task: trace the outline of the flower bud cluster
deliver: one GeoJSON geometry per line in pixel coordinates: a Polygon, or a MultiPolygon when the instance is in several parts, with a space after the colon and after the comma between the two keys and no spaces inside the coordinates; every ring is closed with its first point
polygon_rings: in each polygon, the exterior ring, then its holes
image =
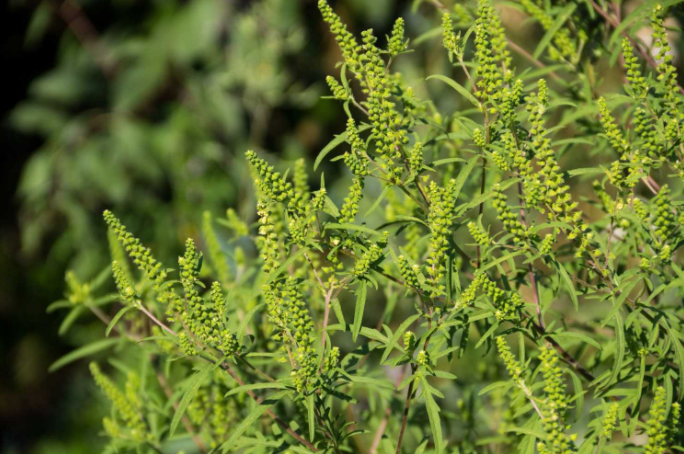
{"type": "Polygon", "coordinates": [[[215,347],[227,355],[232,355],[239,349],[236,337],[224,327],[224,320],[219,314],[219,310],[225,315],[225,309],[220,284],[214,282],[210,296],[212,304],[208,304],[199,294],[197,286],[201,260],[201,255],[197,252],[193,239],[188,239],[184,256],[179,258],[180,273],[187,309],[181,307],[177,309],[179,315],[193,335],[203,344],[215,347]]]}
{"type": "Polygon", "coordinates": [[[566,431],[569,427],[564,421],[569,405],[569,401],[566,391],[565,383],[557,354],[554,349],[547,347],[542,347],[540,352],[541,368],[544,381],[544,387],[545,399],[542,406],[543,425],[547,438],[545,442],[539,443],[538,448],[540,453],[549,454],[568,454],[575,451],[574,444],[574,437],[566,435],[566,431]]]}
{"type": "Polygon", "coordinates": [[[418,272],[419,268],[418,264],[411,266],[408,261],[403,255],[398,255],[397,260],[401,275],[405,285],[411,288],[418,289],[420,288],[418,277],[418,272]]]}
{"type": "MultiPolygon", "coordinates": [[[[115,384],[101,371],[97,363],[93,362],[90,365],[90,370],[96,383],[111,402],[118,416],[120,416],[129,431],[130,438],[137,441],[144,441],[147,437],[147,429],[145,424],[140,415],[139,401],[137,397],[133,400],[130,399],[131,395],[127,396],[117,388],[115,384]]],[[[117,432],[115,422],[110,419],[108,424],[112,431],[117,432]]]]}
{"type": "Polygon", "coordinates": [[[327,76],[326,81],[332,93],[334,98],[338,100],[344,101],[348,100],[349,96],[346,89],[337,81],[337,79],[332,76],[327,76]]]}
{"type": "Polygon", "coordinates": [[[112,271],[115,283],[122,300],[129,305],[136,306],[140,304],[139,299],[139,294],[130,282],[121,267],[118,261],[112,261],[112,271]]]}
{"type": "Polygon", "coordinates": [[[344,153],[344,162],[354,175],[361,177],[368,176],[368,161],[365,142],[360,137],[353,118],[349,118],[347,124],[347,141],[351,146],[351,150],[344,153]]]}
{"type": "Polygon", "coordinates": [[[667,422],[668,416],[667,414],[666,393],[664,388],[661,386],[656,388],[654,398],[651,404],[649,412],[649,418],[647,422],[647,429],[648,441],[645,447],[646,454],[662,454],[667,453],[669,433],[667,422]]]}
{"type": "MultiPolygon", "coordinates": [[[[562,27],[556,31],[553,37],[553,46],[550,46],[549,51],[550,58],[557,61],[566,60],[574,64],[579,61],[579,55],[577,51],[577,47],[571,36],[568,27],[562,27]]],[[[521,0],[521,3],[530,15],[539,21],[543,28],[548,31],[553,27],[555,22],[554,18],[545,11],[532,0],[521,0]]]]}
{"type": "Polygon", "coordinates": [[[289,277],[283,282],[274,282],[264,288],[264,294],[268,308],[269,319],[277,329],[277,333],[272,337],[276,341],[281,342],[281,349],[287,352],[293,367],[291,374],[296,388],[300,392],[307,390],[311,385],[317,374],[318,355],[313,345],[314,341],[314,325],[296,279],[289,277]]]}
{"type": "Polygon", "coordinates": [[[161,264],[153,257],[150,249],[142,245],[139,239],[135,238],[117,218],[108,210],[104,212],[104,218],[109,227],[113,230],[122,245],[133,261],[144,273],[148,279],[154,283],[155,289],[159,289],[166,279],[167,273],[162,269],[161,264]]]}
{"type": "Polygon", "coordinates": [[[528,237],[528,232],[524,225],[518,220],[518,216],[512,212],[507,203],[507,197],[503,192],[499,184],[498,184],[493,187],[494,193],[493,201],[492,203],[498,214],[498,218],[502,221],[504,227],[508,232],[512,234],[516,243],[523,244],[528,237]]]}
{"type": "Polygon", "coordinates": [[[346,223],[353,222],[358,212],[359,204],[363,196],[364,181],[363,177],[358,176],[354,178],[347,197],[345,198],[344,203],[340,211],[339,223],[346,223]]]}
{"type": "Polygon", "coordinates": [[[258,243],[261,257],[263,260],[263,273],[269,274],[276,270],[280,263],[280,251],[278,245],[278,236],[275,230],[275,226],[272,220],[273,210],[271,205],[260,199],[257,204],[257,213],[259,217],[259,239],[258,243]]]}
{"type": "Polygon", "coordinates": [[[246,152],[247,159],[257,176],[255,183],[260,190],[267,196],[272,199],[279,202],[284,202],[289,198],[293,196],[294,192],[292,185],[281,176],[279,172],[275,172],[273,166],[269,166],[266,161],[258,157],[254,151],[250,150],[246,152]]]}
{"type": "Polygon", "coordinates": [[[408,46],[408,41],[404,39],[405,30],[405,26],[403,18],[398,18],[395,22],[390,39],[389,38],[388,48],[390,55],[394,57],[398,55],[406,50],[408,46]]]}
{"type": "Polygon", "coordinates": [[[662,5],[657,5],[653,10],[651,18],[651,25],[653,29],[653,34],[652,34],[654,46],[658,51],[656,58],[659,62],[657,69],[659,74],[658,79],[664,86],[664,93],[665,99],[677,106],[682,103],[678,94],[677,71],[675,67],[672,63],[674,56],[670,45],[662,16],[663,10],[662,5]]]}
{"type": "Polygon", "coordinates": [[[411,331],[407,331],[404,335],[404,347],[408,355],[412,357],[415,350],[417,346],[417,339],[415,334],[411,331]]]}
{"type": "Polygon", "coordinates": [[[600,120],[604,128],[606,136],[607,136],[612,146],[619,154],[622,160],[628,159],[631,149],[629,142],[627,141],[617,125],[607,106],[605,99],[602,97],[598,99],[600,120]]]}
{"type": "Polygon", "coordinates": [[[644,97],[648,92],[648,87],[646,83],[645,78],[642,73],[638,57],[634,56],[634,50],[628,38],[624,38],[622,42],[623,55],[626,77],[632,89],[634,96],[639,99],[644,97]]]}
{"type": "Polygon", "coordinates": [[[372,265],[378,261],[383,257],[383,250],[386,246],[389,238],[389,233],[385,231],[379,241],[371,245],[368,249],[361,257],[356,260],[354,268],[352,272],[356,277],[362,277],[368,273],[372,265]]]}
{"type": "Polygon", "coordinates": [[[330,349],[325,359],[325,361],[322,372],[328,373],[338,366],[340,357],[340,351],[338,347],[334,347],[330,349]]]}
{"type": "Polygon", "coordinates": [[[361,48],[351,32],[348,31],[346,25],[342,22],[340,18],[332,9],[325,0],[319,0],[318,6],[322,14],[323,20],[330,25],[330,29],[336,40],[339,46],[345,61],[347,65],[352,72],[356,73],[360,80],[362,76],[360,76],[362,68],[359,53],[361,48]]]}
{"type": "Polygon", "coordinates": [[[506,48],[506,39],[498,16],[488,0],[478,0],[478,16],[475,23],[475,58],[478,64],[477,73],[478,79],[476,83],[480,98],[484,101],[496,101],[500,99],[505,77],[504,70],[510,66],[510,55],[506,48]]]}
{"type": "Polygon", "coordinates": [[[442,17],[442,26],[443,44],[448,52],[450,61],[454,56],[458,59],[463,58],[463,49],[460,43],[460,32],[457,36],[453,30],[453,22],[450,13],[444,13],[442,17]]]}
{"type": "Polygon", "coordinates": [[[471,235],[478,245],[485,246],[490,243],[490,239],[488,233],[486,232],[480,227],[475,223],[471,221],[467,226],[471,235]]]}
{"type": "Polygon", "coordinates": [[[658,193],[654,198],[652,203],[655,205],[655,219],[653,219],[653,224],[656,228],[654,233],[659,242],[663,243],[667,242],[673,229],[676,227],[675,210],[669,195],[670,191],[668,185],[663,185],[658,193]]]}
{"type": "Polygon", "coordinates": [[[610,405],[607,410],[603,419],[602,424],[602,428],[601,435],[604,439],[609,440],[611,439],[613,433],[616,429],[616,424],[618,417],[619,404],[615,402],[610,405]]]}
{"type": "Polygon", "coordinates": [[[230,208],[226,212],[226,219],[224,224],[234,232],[236,236],[245,236],[249,234],[249,229],[245,222],[238,216],[234,209],[230,208]]]}
{"type": "Polygon", "coordinates": [[[430,358],[429,353],[423,350],[421,350],[418,354],[416,358],[416,363],[420,366],[428,366],[430,363],[430,358]]]}
{"type": "Polygon", "coordinates": [[[421,142],[416,142],[410,154],[409,159],[409,166],[412,172],[418,173],[422,169],[423,163],[423,146],[421,142]]]}
{"type": "Polygon", "coordinates": [[[455,208],[455,203],[454,190],[456,183],[456,179],[451,179],[445,187],[439,187],[433,181],[430,187],[430,198],[431,202],[428,218],[428,224],[430,228],[431,235],[430,240],[430,252],[427,261],[428,271],[433,289],[431,292],[431,297],[436,297],[440,295],[444,292],[445,288],[442,281],[446,271],[446,259],[449,246],[449,241],[452,234],[451,230],[453,222],[453,215],[455,208]]]}
{"type": "Polygon", "coordinates": [[[514,382],[518,383],[522,380],[523,370],[519,363],[511,352],[509,347],[506,342],[505,338],[502,336],[496,337],[496,342],[500,357],[504,363],[509,374],[514,381],[514,382]]]}
{"type": "Polygon", "coordinates": [[[91,297],[91,289],[89,283],[81,283],[74,272],[70,270],[65,274],[65,279],[69,292],[67,296],[68,301],[73,305],[87,304],[91,297]]]}

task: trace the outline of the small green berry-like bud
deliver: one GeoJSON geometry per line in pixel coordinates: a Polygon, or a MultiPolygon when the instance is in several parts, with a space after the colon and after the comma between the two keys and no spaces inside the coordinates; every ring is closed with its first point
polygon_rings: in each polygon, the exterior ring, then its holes
{"type": "Polygon", "coordinates": [[[416,337],[414,333],[410,331],[407,331],[404,336],[404,346],[409,356],[412,356],[414,351],[415,351],[416,345],[416,337]]]}

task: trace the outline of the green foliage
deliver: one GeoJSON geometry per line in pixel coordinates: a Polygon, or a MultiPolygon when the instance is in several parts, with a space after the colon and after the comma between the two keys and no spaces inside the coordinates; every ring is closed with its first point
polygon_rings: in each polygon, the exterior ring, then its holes
{"type": "MultiPolygon", "coordinates": [[[[211,272],[203,274],[204,258],[195,239],[188,239],[177,271],[168,270],[107,210],[107,224],[141,274],[126,273],[121,251],[113,250],[113,272],[121,303],[140,309],[114,326],[121,342],[141,365],[139,392],[122,393],[95,367],[94,376],[114,405],[113,418],[104,423],[113,450],[176,452],[175,439],[182,435],[194,451],[250,452],[472,453],[523,452],[551,454],[610,452],[661,453],[682,449],[680,410],[684,392],[684,314],[682,140],[683,98],[667,48],[663,8],[653,5],[652,23],[659,61],[642,77],[633,43],[610,39],[611,20],[596,37],[609,50],[624,54],[625,96],[594,79],[595,56],[583,50],[592,28],[575,17],[609,14],[592,2],[512,2],[540,23],[545,31],[534,71],[515,59],[496,6],[484,0],[454,15],[438,1],[426,2],[442,14],[442,36],[449,75],[436,77],[453,89],[450,102],[418,94],[406,84],[399,62],[408,57],[404,21],[397,21],[384,49],[370,29],[357,38],[324,0],[318,5],[341,51],[340,79],[327,78],[335,101],[341,101],[348,119],[343,133],[320,153],[324,157],[339,145],[346,148],[339,156],[347,168],[347,196],[310,188],[306,161],[295,162],[293,171],[279,170],[256,152],[247,151],[257,202],[257,224],[244,224],[229,216],[231,228],[244,243],[244,260],[229,260],[213,231],[210,215],[205,215],[204,234],[211,272]],[[454,33],[454,24],[466,28],[462,38],[454,33]]],[[[74,300],[84,301],[81,283],[73,286],[74,300]]],[[[125,371],[120,358],[110,360],[114,368],[125,371]]]]}

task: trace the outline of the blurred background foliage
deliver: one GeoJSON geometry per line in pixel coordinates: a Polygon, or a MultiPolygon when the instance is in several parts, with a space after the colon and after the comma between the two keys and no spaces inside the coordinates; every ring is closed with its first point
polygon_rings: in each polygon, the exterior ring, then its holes
{"type": "MultiPolygon", "coordinates": [[[[105,408],[84,364],[77,363],[49,375],[49,364],[75,347],[103,335],[100,320],[80,321],[67,331],[63,313],[45,313],[50,302],[64,298],[66,269],[74,270],[73,282],[86,283],[96,278],[109,262],[107,235],[100,214],[110,208],[167,264],[174,263],[186,237],[197,237],[205,209],[219,219],[232,207],[246,220],[253,220],[254,203],[249,172],[242,155],[252,147],[282,169],[303,156],[310,172],[314,156],[345,127],[346,116],[337,103],[320,97],[330,95],[323,79],[334,71],[339,50],[319,15],[316,0],[11,0],[2,4],[2,49],[5,83],[0,128],[2,153],[0,243],[0,453],[98,453],[104,441],[98,436],[105,408]]],[[[420,98],[432,98],[442,113],[459,108],[457,97],[440,95],[450,89],[444,84],[423,82],[427,75],[447,73],[449,66],[441,42],[439,12],[426,0],[341,0],[329,2],[356,34],[371,26],[380,38],[389,33],[395,17],[405,16],[414,51],[395,63],[420,98]]],[[[501,16],[513,40],[526,49],[533,49],[545,32],[516,8],[504,8],[501,16]]],[[[350,182],[335,163],[322,163],[327,189],[333,198],[342,199],[350,182]]],[[[592,50],[601,85],[617,91],[621,83],[599,48],[592,50]]],[[[479,366],[463,374],[487,375],[487,363],[474,360],[479,366]]],[[[673,12],[682,23],[682,7],[673,12]]],[[[626,11],[639,2],[626,2],[626,11]]]]}

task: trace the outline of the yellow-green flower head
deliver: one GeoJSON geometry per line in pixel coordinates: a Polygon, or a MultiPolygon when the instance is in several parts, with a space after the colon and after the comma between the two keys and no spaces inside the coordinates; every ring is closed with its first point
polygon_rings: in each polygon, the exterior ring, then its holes
{"type": "Polygon", "coordinates": [[[152,255],[151,250],[143,245],[139,239],[135,238],[117,218],[107,209],[104,213],[104,218],[108,225],[114,232],[120,242],[135,264],[141,269],[148,279],[154,283],[156,289],[159,289],[166,279],[166,271],[162,270],[161,265],[152,255]]]}
{"type": "Polygon", "coordinates": [[[475,223],[471,221],[467,226],[470,233],[473,238],[478,245],[484,246],[488,245],[490,241],[489,236],[486,232],[475,223]]]}
{"type": "Polygon", "coordinates": [[[642,74],[639,59],[634,54],[634,50],[628,38],[623,38],[622,44],[624,64],[627,79],[631,87],[636,98],[641,98],[647,95],[648,90],[648,86],[646,85],[645,78],[642,74]]]}
{"type": "Polygon", "coordinates": [[[528,237],[528,232],[525,226],[518,220],[518,216],[512,212],[507,203],[508,198],[503,192],[499,184],[494,186],[494,195],[492,203],[498,213],[498,217],[507,231],[512,234],[515,242],[520,243],[524,243],[528,237]]]}
{"type": "Polygon", "coordinates": [[[516,360],[514,356],[511,352],[503,336],[496,337],[496,342],[500,357],[504,363],[509,374],[514,381],[518,382],[522,379],[522,375],[523,371],[520,365],[516,360]]]}
{"type": "Polygon", "coordinates": [[[339,219],[340,223],[346,223],[353,222],[355,217],[358,212],[358,207],[363,195],[364,181],[363,177],[358,176],[354,178],[349,191],[349,195],[345,198],[344,203],[340,211],[340,217],[339,219]]]}
{"type": "Polygon", "coordinates": [[[619,404],[615,402],[611,404],[605,414],[602,424],[602,431],[601,436],[607,440],[610,440],[614,431],[616,430],[616,425],[618,417],[619,404]]]}
{"type": "Polygon", "coordinates": [[[666,242],[668,239],[672,230],[676,227],[675,218],[676,220],[675,210],[670,197],[670,190],[668,185],[663,185],[657,195],[653,200],[656,209],[655,218],[653,223],[656,228],[655,235],[660,242],[666,242]]]}
{"type": "Polygon", "coordinates": [[[408,41],[404,39],[405,27],[403,18],[398,18],[395,22],[389,42],[388,47],[389,52],[391,56],[395,56],[403,52],[407,49],[408,45],[408,41]]]}
{"type": "Polygon", "coordinates": [[[334,98],[338,100],[345,101],[349,98],[347,91],[335,78],[331,76],[327,76],[326,81],[332,93],[334,98]]]}
{"type": "MultiPolygon", "coordinates": [[[[97,363],[93,362],[90,365],[90,370],[96,383],[112,403],[114,408],[123,421],[130,432],[130,436],[135,440],[141,441],[145,439],[147,435],[147,429],[136,407],[115,385],[107,376],[102,373],[97,363]]],[[[113,431],[117,431],[112,423],[109,428],[113,431]]]]}
{"type": "Polygon", "coordinates": [[[319,0],[318,5],[323,17],[324,21],[330,25],[330,29],[334,36],[341,50],[346,63],[353,72],[360,72],[361,68],[361,63],[359,54],[360,48],[355,38],[347,29],[346,25],[342,23],[340,17],[334,13],[332,9],[325,0],[319,0]]]}
{"type": "Polygon", "coordinates": [[[426,366],[430,364],[430,358],[429,353],[423,350],[421,350],[418,354],[416,358],[416,361],[419,366],[426,366]]]}
{"type": "Polygon", "coordinates": [[[542,406],[543,425],[547,438],[539,452],[554,454],[567,454],[575,452],[573,438],[565,433],[566,427],[564,420],[569,406],[569,402],[565,387],[565,382],[563,378],[563,372],[559,365],[559,359],[554,349],[544,346],[540,352],[541,368],[544,379],[544,387],[545,399],[542,406]]]}
{"type": "Polygon", "coordinates": [[[458,36],[453,32],[453,24],[451,16],[449,13],[444,13],[442,17],[442,24],[443,44],[449,53],[450,60],[455,55],[459,60],[462,56],[463,52],[460,46],[460,32],[458,36]]]}
{"type": "Polygon", "coordinates": [[[661,5],[657,5],[653,10],[651,20],[651,24],[653,31],[654,48],[658,48],[658,53],[656,59],[660,62],[657,67],[658,74],[658,79],[663,85],[662,91],[666,100],[672,103],[676,110],[683,102],[681,99],[677,82],[678,77],[676,69],[672,62],[674,57],[669,42],[663,19],[663,9],[661,5]]]}
{"type": "Polygon", "coordinates": [[[455,179],[451,179],[445,187],[439,187],[433,181],[429,189],[431,203],[428,218],[428,223],[431,232],[430,243],[430,253],[427,260],[427,271],[430,277],[432,288],[431,297],[435,297],[439,296],[444,292],[445,288],[441,281],[445,274],[446,270],[446,256],[449,246],[449,239],[453,222],[453,215],[455,208],[455,187],[457,183],[455,179]]]}
{"type": "Polygon", "coordinates": [[[407,331],[404,335],[404,345],[405,349],[409,355],[410,356],[412,356],[414,351],[415,351],[417,344],[417,342],[415,334],[411,331],[407,331]]]}
{"type": "Polygon", "coordinates": [[[401,275],[405,285],[411,288],[415,288],[416,289],[420,287],[417,274],[417,270],[418,266],[411,266],[407,260],[403,255],[399,255],[397,259],[401,275]]]}
{"type": "Polygon", "coordinates": [[[423,163],[423,146],[421,142],[416,142],[413,148],[409,157],[409,166],[412,171],[417,173],[422,169],[423,163]]]}
{"type": "Polygon", "coordinates": [[[139,304],[138,300],[139,296],[133,285],[128,280],[117,260],[112,263],[112,271],[117,288],[122,299],[126,304],[135,305],[139,304]]]}
{"type": "Polygon", "coordinates": [[[383,231],[383,235],[377,243],[372,244],[362,256],[356,260],[353,274],[358,277],[361,277],[367,274],[370,270],[371,266],[380,260],[384,256],[383,249],[387,244],[389,233],[383,231]]]}
{"type": "Polygon", "coordinates": [[[667,412],[666,393],[663,386],[656,388],[654,398],[651,404],[649,412],[649,418],[647,422],[647,429],[648,441],[645,447],[646,454],[662,454],[667,453],[669,433],[667,422],[668,417],[667,412]]]}
{"type": "Polygon", "coordinates": [[[279,172],[275,172],[273,167],[268,165],[265,160],[258,157],[254,151],[250,150],[246,152],[246,157],[257,177],[255,182],[258,188],[267,196],[278,202],[285,202],[294,195],[292,184],[288,182],[281,176],[279,172]]]}

